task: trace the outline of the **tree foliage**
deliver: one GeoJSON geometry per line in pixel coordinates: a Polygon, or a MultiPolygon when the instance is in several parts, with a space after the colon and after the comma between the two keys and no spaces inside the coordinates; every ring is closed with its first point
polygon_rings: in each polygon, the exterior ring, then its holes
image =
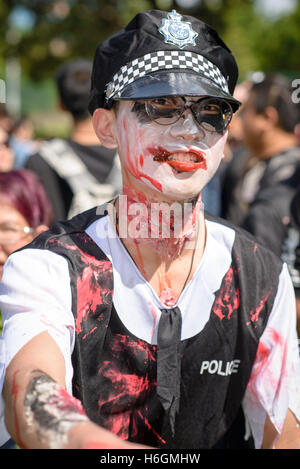
{"type": "Polygon", "coordinates": [[[152,8],[167,9],[176,8],[179,12],[196,16],[215,27],[236,56],[242,77],[250,70],[261,69],[267,71],[281,70],[296,76],[300,69],[300,4],[293,13],[272,21],[257,12],[252,0],[201,0],[191,9],[183,9],[173,0],[27,0],[8,0],[0,3],[0,55],[4,60],[10,57],[19,57],[23,73],[36,81],[51,76],[62,61],[77,57],[85,57],[92,58],[96,47],[101,41],[122,27],[139,11],[152,8]],[[26,29],[12,23],[12,13],[21,7],[29,11],[33,21],[31,26],[26,29]]]}

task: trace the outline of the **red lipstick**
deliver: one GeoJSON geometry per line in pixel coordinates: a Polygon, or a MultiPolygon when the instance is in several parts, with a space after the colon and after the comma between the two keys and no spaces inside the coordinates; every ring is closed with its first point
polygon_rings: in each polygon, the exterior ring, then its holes
{"type": "Polygon", "coordinates": [[[198,169],[206,170],[207,168],[206,161],[204,156],[202,152],[193,150],[184,152],[182,151],[174,152],[170,152],[166,150],[161,147],[157,147],[153,148],[148,148],[149,153],[151,153],[154,157],[154,161],[161,162],[166,162],[175,169],[182,172],[192,172],[198,169]],[[185,153],[193,156],[195,161],[182,161],[175,159],[170,159],[171,155],[176,155],[176,153],[179,154],[185,153]]]}

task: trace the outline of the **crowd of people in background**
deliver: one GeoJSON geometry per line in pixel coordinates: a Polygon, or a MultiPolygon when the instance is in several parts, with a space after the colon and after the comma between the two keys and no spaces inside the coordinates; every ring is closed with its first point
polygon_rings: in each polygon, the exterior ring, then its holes
{"type": "MultiPolygon", "coordinates": [[[[129,108],[128,102],[133,96],[124,94],[124,91],[109,95],[109,86],[113,83],[108,79],[105,86],[106,106],[101,102],[103,92],[94,83],[94,102],[90,101],[91,82],[106,68],[102,65],[95,75],[95,63],[82,58],[63,64],[53,78],[57,87],[58,109],[68,114],[72,123],[69,137],[64,138],[50,135],[48,139],[36,139],[34,126],[29,115],[15,118],[9,115],[4,104],[0,108],[0,284],[5,290],[7,311],[3,305],[3,317],[6,319],[3,327],[3,337],[6,334],[6,358],[13,357],[6,370],[3,392],[5,402],[5,423],[9,433],[2,448],[14,448],[28,441],[33,448],[36,442],[59,448],[68,430],[55,428],[53,433],[61,431],[56,441],[47,436],[44,443],[42,434],[48,431],[47,425],[39,427],[30,413],[33,407],[37,408],[40,397],[36,398],[35,390],[41,384],[50,391],[46,398],[45,390],[40,393],[45,402],[57,396],[58,405],[61,398],[61,388],[68,395],[72,385],[79,393],[71,400],[76,422],[83,422],[84,426],[76,447],[85,444],[84,431],[89,435],[95,428],[90,415],[103,412],[103,429],[113,430],[113,423],[118,421],[109,415],[114,412],[114,377],[106,380],[101,364],[113,370],[113,365],[124,357],[125,367],[116,367],[115,376],[135,376],[138,380],[142,358],[137,356],[128,359],[126,353],[134,346],[129,342],[115,354],[121,334],[127,327],[110,298],[119,291],[119,304],[128,301],[128,307],[123,309],[134,324],[132,311],[139,300],[137,312],[146,310],[146,305],[152,305],[156,284],[159,284],[159,300],[168,307],[160,310],[161,318],[157,327],[157,343],[151,348],[145,349],[149,355],[155,355],[155,367],[149,371],[150,391],[141,407],[138,393],[126,403],[126,412],[129,413],[133,409],[137,418],[120,423],[120,428],[132,426],[123,435],[120,429],[117,436],[126,436],[133,448],[139,448],[139,444],[155,446],[162,441],[167,448],[175,448],[183,433],[181,430],[188,422],[191,425],[181,447],[187,447],[193,439],[191,448],[197,447],[199,434],[208,447],[225,448],[233,442],[241,447],[248,444],[271,448],[271,439],[275,448],[274,430],[284,435],[283,446],[287,427],[280,430],[270,418],[270,409],[278,407],[277,412],[285,425],[293,425],[293,434],[299,437],[299,416],[293,415],[294,382],[299,380],[294,370],[290,378],[289,371],[281,370],[278,375],[278,388],[273,383],[260,390],[260,381],[266,376],[258,370],[254,376],[255,363],[258,369],[263,361],[257,360],[260,340],[266,323],[271,331],[277,320],[280,329],[285,316],[285,342],[283,344],[289,352],[278,356],[274,351],[279,349],[274,337],[270,339],[270,348],[259,352],[274,354],[272,360],[278,365],[278,362],[293,363],[298,359],[298,348],[285,345],[296,342],[296,333],[285,310],[294,312],[293,288],[285,267],[278,258],[286,262],[295,289],[298,338],[300,339],[300,105],[293,101],[292,81],[281,74],[251,74],[237,86],[234,96],[225,92],[221,85],[216,98],[209,89],[204,93],[197,82],[198,94],[179,92],[179,83],[165,109],[156,109],[159,93],[150,97],[138,94],[133,98],[139,104],[144,99],[145,114],[150,123],[148,135],[145,131],[147,145],[155,132],[151,133],[160,120],[169,122],[160,126],[167,125],[173,130],[166,138],[171,149],[175,133],[179,139],[182,131],[178,122],[182,116],[186,125],[186,133],[192,139],[188,150],[176,150],[172,154],[180,174],[183,153],[186,152],[191,159],[193,151],[192,145],[202,130],[203,147],[207,144],[209,150],[215,141],[216,153],[205,153],[213,161],[209,177],[216,171],[201,193],[201,178],[190,181],[190,192],[182,186],[182,190],[177,193],[173,190],[175,178],[170,178],[170,191],[166,191],[166,200],[198,200],[208,214],[212,214],[215,235],[220,238],[210,249],[215,252],[211,258],[208,259],[203,278],[211,272],[211,279],[217,274],[216,259],[222,266],[211,289],[212,303],[203,307],[208,318],[212,310],[215,322],[207,319],[209,325],[199,341],[198,336],[204,329],[195,329],[194,322],[198,321],[199,305],[190,300],[198,297],[198,288],[204,282],[199,278],[190,291],[185,309],[190,312],[190,319],[183,322],[186,317],[183,307],[182,314],[175,299],[196,276],[196,266],[199,266],[206,246],[207,253],[208,237],[200,222],[205,219],[203,212],[199,212],[199,220],[193,216],[193,229],[182,236],[182,244],[195,238],[193,248],[184,259],[181,251],[173,255],[172,243],[166,251],[167,244],[157,251],[150,243],[142,245],[142,250],[136,249],[136,238],[129,239],[123,254],[117,243],[106,252],[102,249],[102,237],[99,246],[91,236],[90,226],[95,222],[89,219],[92,210],[66,223],[57,223],[53,231],[46,231],[56,222],[62,222],[113,199],[126,187],[122,184],[122,176],[126,182],[126,170],[130,166],[130,157],[139,139],[143,139],[138,131],[131,135],[128,130],[131,122],[133,128],[136,122],[138,130],[144,123],[137,109],[129,108]],[[83,269],[76,268],[72,272],[65,268],[70,257],[75,264],[84,265],[86,258],[95,258],[95,264],[87,264],[83,267],[92,271],[96,264],[99,272],[104,258],[112,272],[118,268],[119,282],[115,288],[107,287],[102,298],[95,300],[100,308],[100,299],[111,315],[106,323],[89,329],[98,333],[91,337],[91,342],[84,340],[90,335],[90,331],[81,335],[72,324],[74,297],[78,305],[89,303],[88,289],[83,279],[83,269]],[[201,375],[207,365],[207,373],[226,377],[218,391],[221,395],[220,404],[212,393],[206,405],[212,409],[210,415],[194,411],[194,402],[204,401],[198,391],[210,394],[207,390],[219,388],[216,384],[222,381],[210,381],[211,388],[202,385],[206,383],[206,375],[196,383],[193,369],[185,371],[198,353],[210,348],[207,345],[213,344],[207,358],[201,360],[201,375]],[[45,308],[44,292],[50,295],[49,317],[53,317],[52,300],[63,306],[58,310],[59,319],[63,310],[65,315],[54,334],[60,333],[59,327],[72,329],[69,336],[62,334],[61,344],[65,355],[58,353],[55,342],[48,333],[45,349],[41,352],[42,359],[35,361],[32,357],[39,357],[44,332],[49,329],[38,329],[41,322],[51,329],[48,323],[48,312],[43,317],[39,312],[45,308]],[[14,311],[29,309],[34,314],[26,316],[27,327],[30,332],[38,316],[37,343],[32,338],[16,340],[16,329],[7,327],[7,316],[13,326],[19,322],[18,333],[24,334],[24,324],[14,311]],[[241,314],[236,321],[218,328],[224,316],[219,305],[230,310],[228,320],[235,308],[242,313],[256,311],[256,324],[249,327],[250,321],[241,323],[241,314]],[[162,253],[166,254],[166,266],[171,258],[174,278],[187,271],[186,278],[182,275],[182,285],[166,275],[161,289],[161,271],[158,269],[162,264],[162,253]],[[157,275],[150,294],[140,289],[140,278],[134,269],[126,271],[126,259],[132,255],[132,266],[141,272],[145,281],[152,280],[152,269],[157,275]],[[82,409],[89,409],[88,419],[81,413],[77,420],[75,401],[83,396],[82,409]],[[240,414],[243,396],[249,383],[252,383],[252,395],[249,394],[244,403],[245,419],[240,414]],[[12,388],[22,388],[22,411],[12,388]],[[42,260],[32,268],[32,259],[46,253],[48,260],[42,260]],[[95,373],[95,364],[103,349],[111,347],[106,356],[102,356],[95,373]],[[69,342],[77,340],[79,345],[74,354],[70,353],[69,342]],[[148,413],[143,413],[145,407],[156,424],[149,430],[148,413]],[[28,284],[33,291],[27,304],[24,302],[28,284]],[[233,368],[241,363],[239,380],[230,377],[238,372],[233,368]],[[8,342],[21,345],[18,351],[8,348],[8,342]],[[253,440],[245,443],[244,434],[252,432],[253,440]],[[236,225],[239,228],[229,234],[226,232],[229,225],[236,225]],[[104,404],[109,403],[108,410],[99,410],[101,398],[104,404]],[[41,372],[29,380],[26,374],[32,368],[32,373],[41,372]],[[48,369],[38,364],[51,363],[53,357],[53,368],[48,369]],[[217,351],[222,360],[209,360],[217,351]],[[276,400],[277,390],[281,386],[285,391],[276,400]],[[100,397],[95,400],[94,389],[101,389],[100,397]],[[68,295],[66,291],[69,288],[70,303],[61,301],[68,295]],[[61,385],[61,376],[66,375],[65,389],[61,385]],[[210,367],[213,362],[219,367],[213,373],[210,367]],[[222,265],[228,263],[228,269],[224,275],[222,265]],[[253,340],[252,331],[257,328],[257,337],[253,340]],[[192,428],[196,421],[201,422],[199,428],[192,428]],[[231,295],[232,304],[227,305],[227,297],[231,295]],[[92,367],[86,371],[86,364],[94,362],[92,367]],[[267,395],[272,386],[275,396],[267,395]],[[132,369],[138,369],[136,376],[130,374],[132,369]],[[10,304],[8,296],[18,299],[10,304]],[[97,350],[97,356],[88,354],[92,350],[97,350]],[[2,274],[4,264],[13,252],[2,274]],[[175,285],[173,294],[170,286],[172,281],[175,285]],[[212,247],[221,246],[220,253],[212,247]],[[271,310],[277,311],[276,316],[271,316],[271,310]],[[21,255],[12,267],[13,259],[21,255]],[[55,276],[57,284],[50,285],[55,276]],[[93,121],[89,112],[95,112],[93,121]],[[227,370],[222,371],[223,360],[227,370]],[[157,396],[152,394],[152,384],[157,396]],[[161,435],[156,430],[161,425],[161,435]],[[259,313],[265,308],[258,322],[259,313]],[[224,136],[228,129],[228,141],[224,136]],[[30,243],[29,249],[21,249],[30,243]],[[118,97],[121,102],[121,113],[119,107],[118,97]],[[204,140],[209,133],[215,134],[204,140]],[[221,156],[224,151],[223,159],[219,167],[221,156]],[[109,139],[117,128],[113,139],[109,139]],[[229,289],[230,278],[234,278],[229,289]],[[254,292],[260,292],[256,299],[254,292]],[[156,256],[151,264],[151,256],[156,256]],[[180,388],[185,389],[180,396],[180,388]],[[29,403],[30,398],[37,400],[29,403]],[[23,358],[19,353],[22,348],[23,358]],[[248,428],[243,428],[246,421],[248,428]],[[18,416],[21,415],[19,426],[18,416]],[[265,273],[270,272],[270,278],[265,273]],[[132,279],[127,283],[127,277],[132,279]],[[217,336],[223,337],[218,341],[217,336]],[[264,405],[261,404],[266,396],[264,405]]],[[[133,173],[127,179],[129,195],[136,190],[138,201],[144,197],[153,206],[154,189],[140,182],[144,177],[153,185],[151,168],[146,175],[141,172],[139,180],[133,173]]],[[[157,30],[158,19],[152,20],[158,37],[156,39],[163,49],[152,48],[159,54],[163,51],[168,58],[168,41],[166,37],[162,46],[162,28],[157,30]]],[[[109,208],[99,225],[105,234],[103,245],[109,240],[109,208]]],[[[224,69],[232,72],[231,80],[235,84],[235,62],[230,65],[227,55],[231,51],[223,50],[224,69]]],[[[205,34],[212,45],[214,41],[223,48],[224,44],[219,43],[219,38],[201,26],[198,33],[205,34]]],[[[120,199],[116,205],[116,232],[122,240],[119,229],[122,211],[120,199]]],[[[154,317],[154,327],[141,340],[148,342],[148,335],[153,334],[149,343],[151,346],[156,325],[156,310],[152,309],[151,314],[154,317]]],[[[202,149],[198,148],[197,158],[187,160],[194,167],[199,164],[202,149]]],[[[156,136],[153,144],[157,150],[157,143],[164,132],[162,129],[156,136]]],[[[221,74],[230,90],[230,74],[221,74]]],[[[129,334],[140,340],[138,328],[129,334]]],[[[136,161],[143,160],[143,152],[136,152],[136,161]]],[[[106,283],[108,270],[100,270],[106,283]]],[[[180,71],[190,79],[194,72],[180,71]]],[[[203,298],[211,293],[208,287],[203,291],[203,298]]],[[[90,282],[90,288],[95,296],[95,284],[90,282]]],[[[96,422],[103,431],[101,418],[96,422]]],[[[105,45],[99,57],[105,57],[105,45]]],[[[59,414],[53,421],[63,420],[59,414]]],[[[99,429],[99,442],[103,437],[99,429]]],[[[145,370],[148,362],[142,361],[145,370]]],[[[96,325],[96,315],[91,318],[96,325]]],[[[129,381],[124,386],[128,392],[129,381]]],[[[162,155],[154,155],[153,161],[162,155]]],[[[183,169],[192,173],[195,169],[183,169]]],[[[265,369],[273,368],[265,363],[265,369]]],[[[173,10],[171,15],[180,16],[173,10]]],[[[141,324],[145,317],[139,317],[141,324]]],[[[114,61],[108,53],[110,62],[114,61]]],[[[96,288],[98,294],[102,287],[96,288]]],[[[58,407],[54,404],[54,413],[58,407]]],[[[146,58],[149,54],[140,57],[146,58]]]]}
{"type": "MultiPolygon", "coordinates": [[[[300,117],[300,106],[292,101],[292,89],[290,80],[279,74],[267,76],[259,74],[260,80],[249,78],[237,86],[235,95],[242,103],[240,110],[234,115],[229,131],[228,142],[222,165],[202,194],[206,211],[230,221],[252,233],[258,241],[265,244],[287,263],[294,283],[298,307],[298,316],[300,321],[299,295],[300,287],[300,142],[298,132],[300,117]]],[[[14,119],[8,114],[4,104],[0,110],[0,187],[1,215],[5,211],[17,210],[23,221],[15,226],[28,227],[33,230],[29,233],[19,231],[18,243],[3,243],[3,233],[6,229],[5,220],[0,219],[0,253],[2,265],[11,249],[19,248],[19,241],[27,243],[33,235],[39,233],[38,226],[46,227],[53,222],[66,219],[84,210],[110,199],[121,190],[121,175],[117,153],[102,146],[95,134],[87,108],[89,94],[92,63],[84,59],[78,59],[65,64],[60,68],[55,77],[58,92],[60,109],[71,114],[73,125],[70,136],[64,139],[54,137],[43,141],[35,139],[33,125],[29,117],[14,119]],[[33,223],[20,208],[21,204],[31,204],[31,211],[39,210],[48,215],[33,223]],[[18,198],[24,201],[19,205],[18,198]]],[[[12,237],[16,236],[12,229],[12,237]]]]}
{"type": "MultiPolygon", "coordinates": [[[[300,120],[299,104],[292,102],[292,89],[290,80],[279,74],[264,77],[261,81],[244,83],[237,89],[243,104],[234,119],[233,148],[229,159],[225,164],[222,176],[222,217],[249,231],[259,242],[264,244],[287,263],[294,285],[297,299],[299,296],[299,271],[300,225],[297,221],[297,206],[293,200],[300,188],[300,144],[296,129],[300,120]]],[[[300,322],[299,299],[298,304],[298,318],[300,322]]]]}

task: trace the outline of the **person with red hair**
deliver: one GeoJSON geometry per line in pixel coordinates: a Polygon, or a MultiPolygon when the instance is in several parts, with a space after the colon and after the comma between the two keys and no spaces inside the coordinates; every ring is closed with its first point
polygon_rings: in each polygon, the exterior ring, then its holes
{"type": "Polygon", "coordinates": [[[49,201],[41,183],[36,175],[30,171],[21,169],[23,170],[13,170],[6,172],[0,172],[0,279],[3,266],[8,256],[13,252],[27,244],[39,234],[47,230],[51,223],[53,218],[52,209],[49,201]]]}
{"type": "MultiPolygon", "coordinates": [[[[12,170],[5,172],[0,172],[0,281],[1,279],[3,266],[10,254],[24,246],[30,242],[37,236],[44,231],[46,231],[53,221],[53,215],[52,208],[44,189],[39,179],[33,172],[23,169],[18,170],[12,170]]],[[[15,449],[15,444],[11,438],[1,449],[15,449]]]]}

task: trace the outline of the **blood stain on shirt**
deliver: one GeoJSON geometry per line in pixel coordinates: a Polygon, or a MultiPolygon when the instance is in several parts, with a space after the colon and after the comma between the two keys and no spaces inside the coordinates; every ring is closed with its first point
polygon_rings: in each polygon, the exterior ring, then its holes
{"type": "Polygon", "coordinates": [[[235,281],[235,271],[234,267],[230,267],[225,276],[222,282],[221,288],[219,290],[216,294],[215,301],[211,310],[222,320],[226,317],[229,321],[234,312],[238,310],[240,303],[240,292],[235,281]]]}

